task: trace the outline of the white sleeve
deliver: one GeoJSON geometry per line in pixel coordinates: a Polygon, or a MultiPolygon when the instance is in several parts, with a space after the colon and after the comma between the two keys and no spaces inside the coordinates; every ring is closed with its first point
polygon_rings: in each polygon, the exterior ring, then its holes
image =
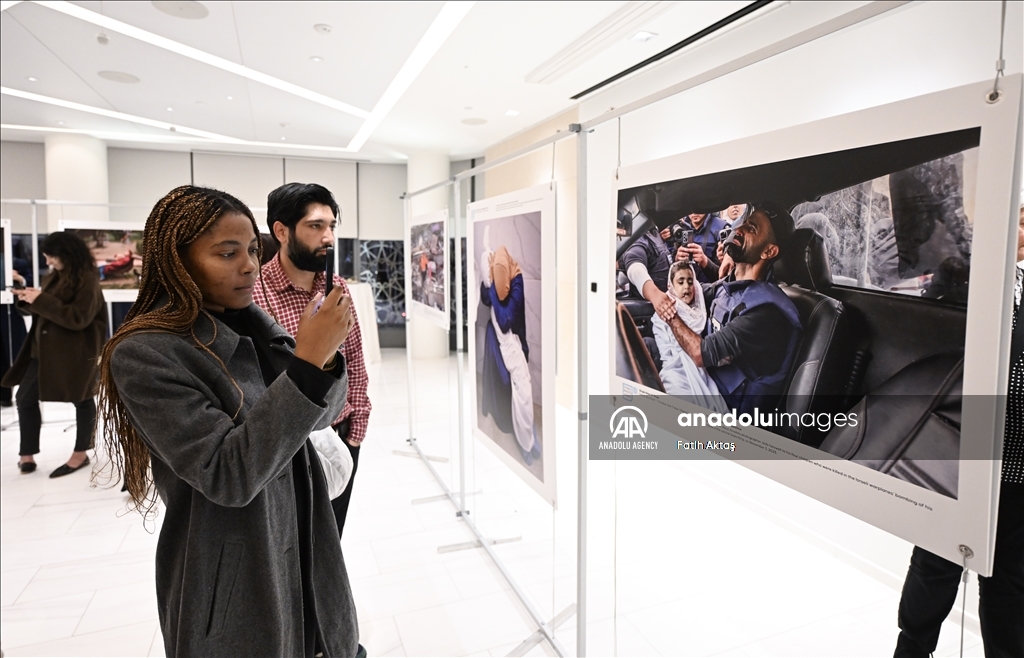
{"type": "Polygon", "coordinates": [[[333,428],[328,427],[311,433],[309,437],[316,450],[327,481],[329,495],[332,500],[340,496],[344,491],[351,477],[353,469],[352,455],[343,443],[341,438],[333,428]]]}
{"type": "Polygon", "coordinates": [[[653,281],[645,265],[640,262],[635,262],[628,267],[626,272],[627,276],[630,281],[642,295],[643,285],[648,281],[653,281]]]}

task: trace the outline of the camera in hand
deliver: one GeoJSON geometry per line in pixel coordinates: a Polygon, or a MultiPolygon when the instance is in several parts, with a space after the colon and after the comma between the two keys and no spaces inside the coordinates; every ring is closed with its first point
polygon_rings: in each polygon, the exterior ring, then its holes
{"type": "MultiPolygon", "coordinates": [[[[672,252],[672,257],[674,258],[680,247],[686,246],[692,242],[694,232],[692,229],[688,229],[677,223],[671,227],[670,239],[673,247],[672,252]]],[[[683,260],[687,262],[690,260],[689,254],[686,254],[683,260]]]]}

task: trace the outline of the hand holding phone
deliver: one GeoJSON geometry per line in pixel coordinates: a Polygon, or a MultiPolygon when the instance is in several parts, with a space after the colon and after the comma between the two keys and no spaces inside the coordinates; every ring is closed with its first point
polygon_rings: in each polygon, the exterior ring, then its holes
{"type": "Polygon", "coordinates": [[[326,251],[325,278],[325,290],[323,296],[314,309],[313,314],[318,312],[323,302],[334,288],[334,247],[328,247],[326,251]]]}
{"type": "Polygon", "coordinates": [[[330,294],[334,286],[334,281],[335,265],[334,261],[335,251],[333,247],[328,247],[326,253],[325,276],[325,297],[330,294]]]}

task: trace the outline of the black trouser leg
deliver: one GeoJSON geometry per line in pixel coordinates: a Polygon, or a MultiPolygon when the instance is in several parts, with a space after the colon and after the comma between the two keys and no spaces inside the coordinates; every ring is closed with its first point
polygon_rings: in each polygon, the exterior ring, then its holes
{"type": "Polygon", "coordinates": [[[986,658],[1007,658],[1024,656],[1024,484],[1011,484],[1003,482],[1001,489],[998,517],[994,569],[991,577],[979,579],[980,595],[979,614],[986,658]]]}
{"type": "Polygon", "coordinates": [[[21,441],[19,455],[23,456],[39,454],[39,444],[42,419],[39,403],[38,376],[38,363],[37,359],[32,359],[18,388],[16,398],[21,441]]]}
{"type": "Polygon", "coordinates": [[[359,446],[351,446],[347,440],[349,432],[349,427],[348,423],[342,423],[337,426],[337,430],[345,445],[349,450],[352,457],[353,465],[352,474],[344,491],[341,495],[331,501],[337,524],[340,538],[342,535],[351,498],[352,490],[358,465],[359,451],[359,446]]]}
{"type": "Polygon", "coordinates": [[[94,398],[91,397],[83,401],[74,403],[76,410],[76,441],[74,449],[75,452],[82,452],[87,450],[93,448],[93,439],[96,421],[96,406],[94,398]]]}
{"type": "Polygon", "coordinates": [[[899,606],[898,621],[901,630],[893,658],[926,658],[936,648],[941,625],[951,610],[955,601],[963,567],[918,547],[914,547],[910,567],[905,581],[899,606]]]}

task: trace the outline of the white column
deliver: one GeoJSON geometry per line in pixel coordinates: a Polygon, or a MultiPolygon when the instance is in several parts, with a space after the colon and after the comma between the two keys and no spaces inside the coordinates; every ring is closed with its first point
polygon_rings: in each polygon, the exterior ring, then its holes
{"type": "MultiPolygon", "coordinates": [[[[45,137],[45,174],[47,199],[52,200],[97,203],[108,203],[109,193],[106,142],[87,135],[71,134],[50,134],[45,137]]],[[[40,227],[41,232],[57,231],[60,219],[102,221],[109,221],[109,209],[105,207],[67,205],[48,208],[48,227],[40,227]]]]}
{"type": "MultiPolygon", "coordinates": [[[[448,179],[450,175],[450,161],[447,155],[428,152],[414,152],[409,154],[407,166],[407,191],[412,192],[448,179]]],[[[433,359],[447,357],[449,350],[448,332],[437,325],[410,314],[411,324],[410,329],[412,356],[417,359],[433,359]]],[[[410,221],[422,214],[443,209],[447,207],[448,191],[445,186],[432,191],[412,198],[410,208],[410,221]]]]}

